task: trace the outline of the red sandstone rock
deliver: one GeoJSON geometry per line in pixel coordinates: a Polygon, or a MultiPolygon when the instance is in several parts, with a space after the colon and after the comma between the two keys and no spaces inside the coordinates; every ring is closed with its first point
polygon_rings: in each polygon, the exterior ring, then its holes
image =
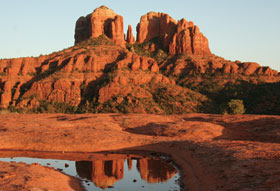
{"type": "Polygon", "coordinates": [[[79,18],[76,23],[75,32],[75,44],[88,39],[90,38],[90,35],[89,30],[90,24],[87,18],[82,16],[82,17],[79,18]]]}
{"type": "Polygon", "coordinates": [[[12,96],[11,90],[12,86],[10,82],[8,81],[6,81],[4,85],[3,91],[4,91],[1,95],[0,99],[1,101],[0,107],[5,108],[9,106],[9,102],[11,101],[11,94],[12,96]]]}
{"type": "Polygon", "coordinates": [[[145,15],[141,17],[140,23],[137,26],[137,42],[142,43],[146,41],[150,40],[154,38],[159,37],[162,44],[164,48],[168,48],[169,43],[171,40],[173,36],[176,31],[176,26],[177,22],[167,14],[163,13],[160,13],[150,12],[145,15]]]}
{"type": "Polygon", "coordinates": [[[130,24],[128,27],[126,39],[127,43],[132,44],[136,43],[135,42],[135,37],[133,36],[132,27],[130,24]]]}
{"type": "Polygon", "coordinates": [[[244,70],[244,74],[247,75],[251,75],[255,73],[256,71],[260,66],[258,63],[250,62],[245,62],[242,67],[244,70]]]}
{"type": "Polygon", "coordinates": [[[148,60],[146,57],[141,57],[141,69],[144,70],[148,70],[149,67],[148,60]]]}
{"type": "Polygon", "coordinates": [[[115,43],[124,47],[125,45],[123,21],[123,17],[119,15],[117,15],[114,11],[104,6],[102,6],[94,10],[94,12],[90,14],[85,17],[81,17],[77,20],[76,24],[75,33],[75,44],[93,37],[97,37],[103,34],[104,34],[111,39],[115,43]]]}
{"type": "Polygon", "coordinates": [[[210,55],[211,53],[209,47],[208,40],[200,31],[198,27],[199,26],[194,26],[191,30],[192,43],[193,53],[193,54],[200,55],[210,55]]]}
{"type": "Polygon", "coordinates": [[[184,30],[179,33],[174,35],[172,41],[169,46],[169,53],[173,55],[178,54],[186,53],[188,54],[192,54],[193,51],[191,41],[192,43],[192,40],[190,35],[190,31],[188,30],[184,30]]]}
{"type": "Polygon", "coordinates": [[[140,61],[140,57],[135,55],[132,62],[132,68],[131,66],[132,71],[135,71],[139,69],[141,64],[140,61]]]}
{"type": "Polygon", "coordinates": [[[123,21],[123,17],[119,15],[117,15],[114,20],[115,21],[111,22],[110,33],[109,37],[113,40],[113,42],[117,44],[123,46],[121,47],[125,47],[124,30],[123,21]]]}
{"type": "Polygon", "coordinates": [[[177,22],[167,14],[151,12],[143,16],[142,15],[140,22],[137,27],[137,42],[142,43],[157,37],[160,43],[164,49],[169,49],[169,53],[173,55],[185,53],[189,54],[202,55],[209,55],[211,54],[208,43],[208,39],[200,32],[198,27],[194,26],[193,22],[189,22],[184,19],[177,22]]]}
{"type": "Polygon", "coordinates": [[[157,63],[155,62],[154,62],[151,68],[151,72],[159,72],[159,67],[157,63]]]}

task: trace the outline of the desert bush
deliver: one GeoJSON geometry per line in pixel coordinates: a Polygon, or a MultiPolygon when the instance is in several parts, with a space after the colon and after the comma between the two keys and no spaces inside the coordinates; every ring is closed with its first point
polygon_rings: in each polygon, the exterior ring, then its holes
{"type": "Polygon", "coordinates": [[[159,40],[157,37],[143,43],[137,43],[137,42],[134,44],[133,45],[127,44],[127,49],[139,55],[140,56],[144,56],[149,57],[154,59],[159,63],[163,62],[168,56],[167,52],[165,51],[164,50],[162,46],[159,42],[159,40]],[[156,44],[158,48],[157,49],[156,51],[152,52],[151,52],[146,48],[153,44],[156,44]]]}
{"type": "Polygon", "coordinates": [[[82,48],[87,48],[87,46],[91,46],[92,48],[92,46],[107,45],[114,45],[114,43],[105,35],[100,35],[99,37],[88,39],[90,40],[83,41],[77,44],[77,46],[78,46],[82,48]]]}
{"type": "Polygon", "coordinates": [[[224,111],[224,114],[244,114],[245,112],[244,103],[243,105],[243,100],[233,99],[228,102],[224,111]]]}
{"type": "Polygon", "coordinates": [[[78,107],[69,105],[66,103],[50,102],[44,101],[40,101],[40,106],[33,111],[36,113],[70,113],[76,113],[78,109],[78,107]]]}

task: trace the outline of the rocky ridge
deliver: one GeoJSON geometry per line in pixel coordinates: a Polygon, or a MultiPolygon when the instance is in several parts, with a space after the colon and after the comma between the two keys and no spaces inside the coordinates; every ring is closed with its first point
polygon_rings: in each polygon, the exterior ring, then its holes
{"type": "Polygon", "coordinates": [[[123,18],[107,7],[101,6],[85,17],[81,17],[76,21],[75,38],[75,45],[62,51],[43,56],[0,60],[0,108],[33,108],[37,112],[123,112],[160,113],[205,112],[204,108],[208,107],[212,98],[202,91],[194,91],[188,88],[199,82],[206,82],[211,74],[211,78],[223,84],[234,83],[238,80],[254,84],[271,82],[275,83],[279,81],[280,77],[278,72],[268,67],[261,67],[258,63],[250,62],[230,61],[212,54],[209,48],[208,40],[194,23],[185,19],[176,21],[167,14],[151,12],[141,17],[140,22],[137,27],[137,41],[133,36],[131,24],[129,25],[125,41],[123,18]],[[57,111],[57,107],[64,108],[57,111]]]}

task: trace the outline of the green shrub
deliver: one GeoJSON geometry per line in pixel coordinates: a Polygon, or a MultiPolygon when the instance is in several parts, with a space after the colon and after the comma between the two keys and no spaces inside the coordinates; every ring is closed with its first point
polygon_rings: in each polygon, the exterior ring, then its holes
{"type": "Polygon", "coordinates": [[[104,45],[114,45],[114,43],[105,35],[101,35],[98,37],[89,39],[81,42],[76,45],[79,46],[81,48],[87,48],[87,46],[91,46],[91,47],[95,46],[104,45]]]}
{"type": "Polygon", "coordinates": [[[244,114],[245,112],[244,103],[243,105],[243,100],[233,99],[231,100],[227,103],[226,109],[224,110],[224,114],[233,114],[231,115],[238,114],[244,114]]]}
{"type": "Polygon", "coordinates": [[[71,114],[72,113],[76,113],[78,109],[78,107],[77,106],[73,106],[69,105],[66,103],[60,102],[62,103],[56,102],[54,102],[40,101],[40,106],[33,111],[36,113],[67,113],[71,114]]]}

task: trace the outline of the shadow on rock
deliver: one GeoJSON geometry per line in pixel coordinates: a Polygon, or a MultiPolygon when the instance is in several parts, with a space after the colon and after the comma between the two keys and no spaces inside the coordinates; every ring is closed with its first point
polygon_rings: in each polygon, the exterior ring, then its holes
{"type": "Polygon", "coordinates": [[[209,116],[184,118],[185,121],[191,121],[206,122],[220,125],[224,127],[222,135],[215,138],[217,140],[227,140],[252,141],[272,143],[280,143],[280,119],[276,116],[262,116],[240,115],[224,115],[226,116],[218,115],[216,116],[210,115],[209,116]]]}

